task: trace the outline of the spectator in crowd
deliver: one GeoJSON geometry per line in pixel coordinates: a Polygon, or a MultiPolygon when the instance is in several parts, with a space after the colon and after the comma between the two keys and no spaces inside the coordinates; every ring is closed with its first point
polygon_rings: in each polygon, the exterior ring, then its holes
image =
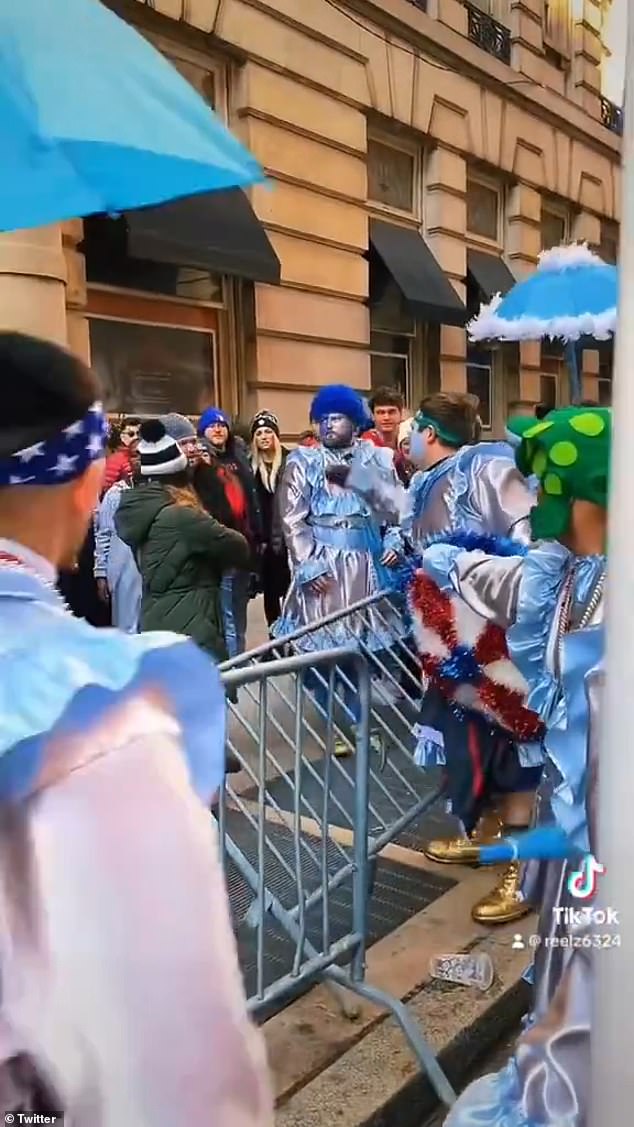
{"type": "Polygon", "coordinates": [[[394,466],[402,484],[408,487],[415,472],[416,468],[410,459],[410,445],[412,429],[414,420],[410,416],[400,424],[398,435],[397,447],[394,457],[394,466]]]}
{"type": "Polygon", "coordinates": [[[95,544],[94,571],[98,594],[103,603],[110,606],[112,625],[127,633],[138,633],[142,591],[141,578],[135,558],[129,546],[118,536],[115,526],[115,518],[123,493],[131,488],[138,469],[139,461],[135,442],[131,458],[129,474],[113,485],[104,495],[97,510],[94,522],[95,544]]]}
{"type": "Polygon", "coordinates": [[[297,445],[301,447],[317,447],[319,444],[319,440],[315,434],[313,429],[310,428],[303,431],[298,437],[297,445]]]}
{"type": "Polygon", "coordinates": [[[282,601],[288,589],[290,578],[287,553],[282,528],[279,500],[279,490],[288,452],[281,444],[279,421],[271,412],[261,411],[251,421],[251,461],[254,473],[262,518],[264,546],[261,558],[261,577],[266,621],[269,628],[279,619],[282,601]]]}
{"type": "Polygon", "coordinates": [[[75,357],[50,342],[7,332],[0,334],[0,368],[6,381],[0,425],[0,655],[2,667],[3,715],[0,737],[2,826],[0,901],[2,913],[2,1032],[0,1089],[5,1120],[64,1121],[75,1126],[213,1123],[217,1127],[273,1127],[273,1111],[261,1038],[248,1020],[215,830],[207,809],[224,776],[225,697],[214,664],[183,638],[98,631],[68,615],[53,587],[58,567],[72,562],[83,543],[99,498],[104,465],[105,426],[96,377],[75,357]]]}
{"type": "MultiPolygon", "coordinates": [[[[234,437],[229,417],[218,408],[210,407],[201,416],[198,426],[198,433],[206,449],[212,456],[212,464],[217,468],[232,515],[233,525],[248,541],[251,551],[251,571],[256,568],[262,541],[261,517],[254,475],[247,455],[234,437]]],[[[226,641],[229,655],[233,657],[243,652],[246,644],[247,609],[251,588],[249,568],[233,570],[222,577],[222,602],[226,641]]]]}
{"type": "Polygon", "coordinates": [[[196,430],[191,421],[185,416],[173,412],[160,417],[168,435],[175,440],[187,458],[192,483],[205,511],[226,527],[242,531],[237,525],[231,508],[227,500],[225,489],[218,461],[210,453],[208,449],[197,437],[196,430]]]}
{"type": "MultiPolygon", "coordinates": [[[[107,458],[103,486],[103,494],[107,492],[109,488],[117,482],[129,478],[132,472],[132,462],[135,448],[139,438],[140,419],[131,417],[124,420],[119,430],[119,446],[107,458]]],[[[111,434],[114,441],[116,427],[111,434]]]]}
{"type": "Polygon", "coordinates": [[[168,630],[188,635],[202,648],[219,660],[227,658],[220,600],[221,576],[229,569],[247,567],[249,547],[243,535],[223,526],[205,512],[191,484],[186,456],[166,431],[160,420],[149,420],[142,424],[139,446],[140,474],[146,483],[123,493],[115,519],[117,532],[137,556],[143,583],[141,623],[142,630],[168,630]]]}
{"type": "Polygon", "coordinates": [[[403,420],[405,404],[403,395],[396,389],[388,387],[383,387],[374,392],[369,402],[375,428],[383,444],[394,451],[397,449],[399,428],[403,420]]]}

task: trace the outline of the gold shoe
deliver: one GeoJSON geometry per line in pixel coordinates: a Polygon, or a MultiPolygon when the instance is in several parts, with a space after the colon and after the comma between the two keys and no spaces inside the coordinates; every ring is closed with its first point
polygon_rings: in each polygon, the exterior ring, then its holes
{"type": "Polygon", "coordinates": [[[530,913],[531,905],[522,899],[519,888],[519,876],[520,868],[518,862],[513,862],[505,870],[500,880],[493,890],[476,903],[472,910],[472,917],[475,922],[483,924],[502,924],[516,921],[530,913]]]}
{"type": "Polygon", "coordinates": [[[452,864],[475,865],[479,864],[479,849],[481,845],[490,844],[501,837],[502,828],[498,815],[493,811],[488,811],[480,820],[471,835],[444,840],[434,840],[429,843],[424,852],[428,859],[441,864],[452,864]]]}

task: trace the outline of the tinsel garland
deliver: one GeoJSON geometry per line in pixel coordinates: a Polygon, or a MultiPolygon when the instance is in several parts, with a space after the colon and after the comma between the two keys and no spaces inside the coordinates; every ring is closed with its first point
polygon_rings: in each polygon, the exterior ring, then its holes
{"type": "MultiPolygon", "coordinates": [[[[494,662],[505,662],[511,666],[504,630],[488,622],[472,647],[461,643],[457,632],[451,597],[440,590],[434,581],[422,570],[420,557],[411,556],[399,567],[395,585],[405,597],[409,617],[415,638],[417,621],[437,635],[448,655],[445,659],[420,651],[421,667],[428,678],[443,694],[454,711],[464,716],[465,710],[455,699],[455,693],[461,685],[470,684],[476,693],[483,709],[518,740],[531,741],[539,739],[543,733],[543,726],[535,713],[525,707],[524,694],[508,685],[493,680],[483,670],[494,662]]],[[[509,539],[463,532],[436,536],[430,542],[443,543],[469,551],[477,550],[493,556],[524,556],[527,548],[509,539]]]]}

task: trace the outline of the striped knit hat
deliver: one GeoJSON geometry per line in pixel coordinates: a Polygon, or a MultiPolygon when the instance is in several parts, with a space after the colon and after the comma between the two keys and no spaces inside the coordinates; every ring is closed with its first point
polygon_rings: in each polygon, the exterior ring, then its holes
{"type": "Polygon", "coordinates": [[[172,475],[186,470],[188,464],[187,457],[181,450],[173,438],[168,435],[162,422],[158,419],[150,419],[142,423],[140,430],[140,439],[137,450],[140,461],[140,473],[142,477],[156,477],[172,475]]]}

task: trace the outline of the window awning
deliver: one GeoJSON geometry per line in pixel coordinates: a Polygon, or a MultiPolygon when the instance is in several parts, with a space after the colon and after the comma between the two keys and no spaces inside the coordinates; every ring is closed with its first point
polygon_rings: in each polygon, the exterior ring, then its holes
{"type": "Polygon", "coordinates": [[[467,318],[466,308],[460,300],[422,236],[416,230],[372,219],[369,234],[371,246],[378,255],[400,289],[403,297],[417,319],[429,323],[437,323],[456,326],[464,326],[467,318]]]}
{"type": "Polygon", "coordinates": [[[197,268],[259,282],[280,284],[280,263],[266,234],[242,189],[235,189],[208,193],[171,202],[161,206],[125,212],[128,234],[128,254],[135,258],[156,262],[197,268]]]}
{"type": "Polygon", "coordinates": [[[504,296],[516,282],[507,265],[499,255],[468,249],[467,254],[467,273],[481,292],[485,301],[489,302],[493,296],[499,293],[504,296]]]}

